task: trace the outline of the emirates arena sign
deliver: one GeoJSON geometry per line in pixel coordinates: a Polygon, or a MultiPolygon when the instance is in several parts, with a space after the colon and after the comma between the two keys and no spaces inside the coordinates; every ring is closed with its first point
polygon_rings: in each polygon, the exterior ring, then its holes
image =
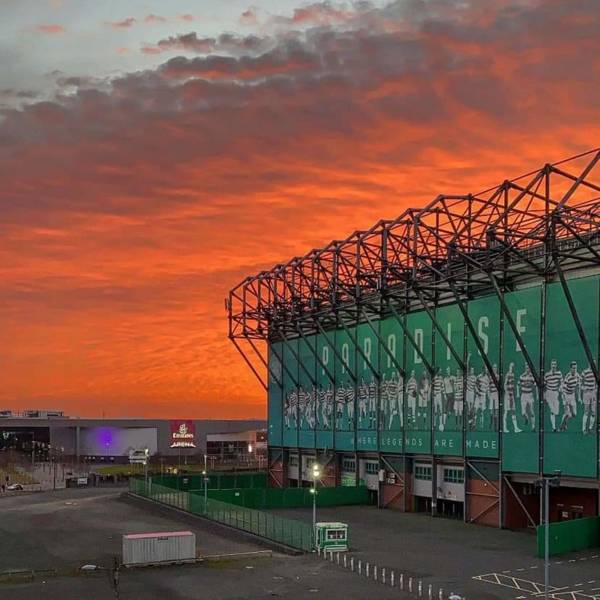
{"type": "Polygon", "coordinates": [[[195,441],[195,426],[192,420],[187,420],[183,421],[179,420],[170,422],[171,438],[171,448],[196,448],[195,441]]]}

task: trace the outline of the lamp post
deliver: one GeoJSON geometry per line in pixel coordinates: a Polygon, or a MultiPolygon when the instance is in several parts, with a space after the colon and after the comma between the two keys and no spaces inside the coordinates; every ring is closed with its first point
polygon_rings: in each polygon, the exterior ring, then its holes
{"type": "Polygon", "coordinates": [[[317,544],[316,513],[317,485],[317,481],[320,476],[320,467],[317,462],[312,465],[312,470],[313,486],[311,490],[313,497],[313,530],[314,542],[315,548],[317,544]]]}
{"type": "Polygon", "coordinates": [[[145,488],[147,491],[148,483],[148,469],[149,453],[149,449],[146,447],[144,450],[145,455],[144,460],[144,470],[145,488]]]}
{"type": "Polygon", "coordinates": [[[207,488],[209,480],[209,477],[207,476],[207,472],[208,471],[204,470],[202,471],[204,486],[204,506],[205,514],[207,511],[207,488]]]}
{"type": "Polygon", "coordinates": [[[540,494],[543,495],[543,501],[544,509],[543,513],[544,521],[544,586],[544,599],[548,600],[549,576],[550,567],[549,552],[549,525],[550,521],[549,508],[549,499],[550,487],[560,487],[561,470],[556,470],[554,476],[544,476],[535,481],[540,488],[540,494]]]}

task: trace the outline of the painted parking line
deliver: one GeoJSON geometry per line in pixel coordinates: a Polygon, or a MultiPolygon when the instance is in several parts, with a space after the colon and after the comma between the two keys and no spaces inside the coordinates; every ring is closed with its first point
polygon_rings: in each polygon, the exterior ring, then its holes
{"type": "Polygon", "coordinates": [[[472,577],[472,579],[486,583],[524,592],[533,597],[539,597],[544,596],[548,591],[548,597],[554,600],[600,600],[600,596],[590,595],[581,590],[573,589],[584,584],[581,583],[574,586],[557,587],[551,585],[546,588],[545,584],[501,573],[489,573],[472,577]]]}
{"type": "MultiPolygon", "coordinates": [[[[578,558],[574,559],[570,559],[566,561],[562,560],[552,562],[551,565],[554,566],[558,566],[568,564],[572,564],[589,560],[594,559],[600,558],[600,555],[593,555],[591,556],[585,556],[578,558]]],[[[532,570],[540,568],[540,565],[531,565],[531,566],[514,569],[504,570],[499,573],[505,574],[509,574],[513,572],[522,572],[528,569],[532,570]]]]}

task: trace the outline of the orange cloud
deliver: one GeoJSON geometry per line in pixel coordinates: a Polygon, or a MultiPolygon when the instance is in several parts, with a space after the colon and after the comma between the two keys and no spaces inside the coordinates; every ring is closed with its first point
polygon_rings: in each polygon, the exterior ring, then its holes
{"type": "Polygon", "coordinates": [[[49,34],[58,34],[65,33],[66,31],[65,27],[61,25],[57,24],[42,24],[37,26],[37,31],[42,33],[49,34]]]}
{"type": "Polygon", "coordinates": [[[144,19],[144,22],[149,23],[163,23],[168,22],[166,18],[159,15],[152,14],[148,14],[144,19]]]}
{"type": "Polygon", "coordinates": [[[259,417],[265,414],[264,393],[228,341],[223,298],[242,278],[401,212],[409,206],[420,206],[440,193],[473,193],[506,178],[594,146],[600,134],[596,105],[600,65],[581,56],[599,56],[598,14],[588,2],[573,2],[567,19],[560,0],[450,11],[437,1],[426,3],[394,3],[357,19],[262,39],[258,50],[239,49],[227,56],[180,57],[153,70],[122,75],[108,87],[70,80],[74,92],[16,110],[4,110],[0,126],[0,177],[2,181],[0,237],[0,343],[3,371],[0,405],[19,409],[38,404],[62,408],[73,414],[167,416],[259,417]]]}

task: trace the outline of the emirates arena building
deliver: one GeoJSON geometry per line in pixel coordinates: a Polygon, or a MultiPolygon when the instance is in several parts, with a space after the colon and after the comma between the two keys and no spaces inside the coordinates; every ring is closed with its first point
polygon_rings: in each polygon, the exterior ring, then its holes
{"type": "Polygon", "coordinates": [[[381,508],[427,512],[498,527],[523,528],[539,523],[540,494],[537,484],[543,475],[559,475],[561,485],[550,490],[551,521],[598,515],[600,503],[598,424],[600,265],[600,150],[595,150],[545,167],[476,194],[440,195],[423,208],[410,208],[394,220],[381,220],[370,228],[246,279],[228,294],[229,336],[263,386],[268,397],[269,473],[272,486],[310,486],[313,461],[322,465],[322,485],[368,485],[381,508]]]}

